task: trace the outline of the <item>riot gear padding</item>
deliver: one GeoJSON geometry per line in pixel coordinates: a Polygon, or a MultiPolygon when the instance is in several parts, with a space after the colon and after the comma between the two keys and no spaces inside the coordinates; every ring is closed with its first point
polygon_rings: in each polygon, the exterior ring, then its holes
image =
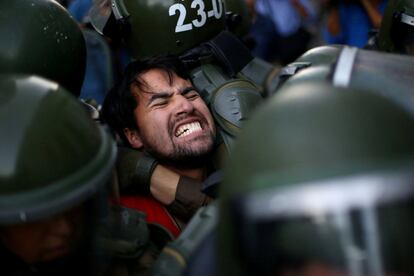
{"type": "Polygon", "coordinates": [[[391,101],[368,91],[334,87],[325,83],[306,82],[283,89],[259,109],[245,126],[239,137],[225,171],[221,194],[219,230],[219,246],[221,270],[226,275],[278,275],[289,272],[299,275],[321,275],[305,273],[316,267],[331,272],[325,275],[362,275],[385,275],[391,273],[411,275],[413,271],[410,261],[412,255],[414,226],[409,218],[414,212],[414,189],[412,185],[414,160],[414,119],[410,113],[391,101]]]}
{"type": "Polygon", "coordinates": [[[76,99],[56,83],[34,76],[0,75],[0,128],[3,134],[0,139],[1,154],[0,161],[0,224],[13,224],[30,222],[54,215],[64,211],[85,201],[104,188],[110,178],[113,165],[115,161],[116,147],[110,136],[97,124],[91,119],[86,111],[76,99]]]}
{"type": "Polygon", "coordinates": [[[1,1],[0,6],[0,31],[3,38],[0,43],[0,73],[34,74],[55,81],[75,95],[79,96],[84,77],[86,65],[86,50],[85,41],[80,28],[63,6],[52,0],[35,0],[31,1],[21,0],[1,1]]]}

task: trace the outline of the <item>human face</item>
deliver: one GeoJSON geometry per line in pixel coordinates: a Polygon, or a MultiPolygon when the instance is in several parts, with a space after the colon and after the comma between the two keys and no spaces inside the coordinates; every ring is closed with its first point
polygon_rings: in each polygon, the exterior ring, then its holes
{"type": "Polygon", "coordinates": [[[131,145],[136,148],[142,148],[151,153],[161,160],[172,162],[190,162],[211,152],[213,146],[216,133],[214,122],[210,112],[208,108],[190,81],[181,78],[174,74],[171,83],[167,73],[159,69],[153,69],[141,75],[142,80],[145,85],[145,91],[138,91],[137,87],[132,91],[137,98],[138,104],[134,111],[135,119],[137,123],[138,131],[126,131],[125,133],[129,140],[131,145]]]}
{"type": "Polygon", "coordinates": [[[12,225],[3,227],[0,231],[1,242],[12,252],[19,257],[25,262],[29,264],[51,261],[69,254],[79,242],[82,232],[83,211],[81,207],[77,207],[67,212],[50,218],[25,224],[12,225]]]}

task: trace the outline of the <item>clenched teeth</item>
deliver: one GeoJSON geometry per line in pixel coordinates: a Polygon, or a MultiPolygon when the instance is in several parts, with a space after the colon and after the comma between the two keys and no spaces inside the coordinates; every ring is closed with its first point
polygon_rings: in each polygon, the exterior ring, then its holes
{"type": "Polygon", "coordinates": [[[202,130],[201,126],[199,122],[192,122],[194,123],[185,124],[179,127],[176,133],[175,134],[176,137],[183,137],[188,135],[196,131],[202,130]]]}

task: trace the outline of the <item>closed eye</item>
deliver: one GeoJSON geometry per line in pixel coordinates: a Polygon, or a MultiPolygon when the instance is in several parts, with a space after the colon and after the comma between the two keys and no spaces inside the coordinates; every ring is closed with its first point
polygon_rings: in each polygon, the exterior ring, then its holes
{"type": "Polygon", "coordinates": [[[172,94],[170,93],[156,93],[158,94],[153,94],[147,104],[147,106],[152,107],[159,107],[164,106],[168,104],[169,100],[172,96],[172,94]]]}
{"type": "Polygon", "coordinates": [[[166,98],[159,98],[155,100],[151,103],[152,108],[153,107],[159,107],[164,106],[168,104],[168,99],[166,98]]]}
{"type": "Polygon", "coordinates": [[[190,88],[192,89],[185,90],[182,94],[183,96],[189,100],[193,100],[199,98],[200,96],[200,94],[195,90],[193,89],[195,88],[190,88]]]}

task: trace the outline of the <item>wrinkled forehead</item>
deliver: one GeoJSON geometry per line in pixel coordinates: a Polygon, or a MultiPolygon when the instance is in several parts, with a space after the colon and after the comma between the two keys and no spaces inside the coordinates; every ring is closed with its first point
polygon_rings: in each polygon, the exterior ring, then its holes
{"type": "Polygon", "coordinates": [[[187,80],[180,77],[175,73],[160,69],[151,69],[146,72],[141,74],[138,78],[140,81],[132,85],[132,91],[136,96],[143,97],[147,97],[152,94],[161,93],[167,93],[174,92],[174,90],[178,88],[182,88],[192,86],[191,80],[187,80]]]}

